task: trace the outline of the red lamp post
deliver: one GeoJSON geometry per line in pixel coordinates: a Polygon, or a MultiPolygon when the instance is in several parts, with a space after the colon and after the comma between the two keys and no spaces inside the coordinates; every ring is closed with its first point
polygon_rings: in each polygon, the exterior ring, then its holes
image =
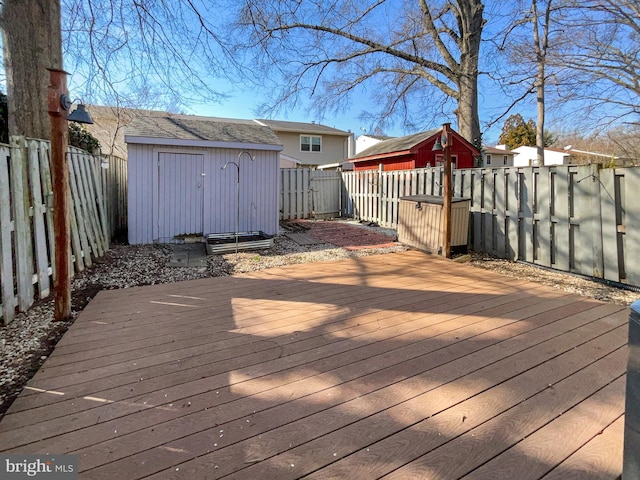
{"type": "Polygon", "coordinates": [[[71,301],[70,216],[69,168],[67,159],[68,125],[67,117],[68,111],[61,99],[67,94],[66,79],[67,72],[55,69],[50,69],[50,82],[48,94],[48,108],[51,124],[51,167],[53,195],[53,216],[55,261],[54,266],[55,277],[54,282],[55,297],[54,320],[65,320],[71,316],[71,301]]]}
{"type": "Polygon", "coordinates": [[[450,123],[443,123],[441,137],[435,141],[433,151],[443,151],[445,163],[444,168],[443,195],[443,249],[442,254],[447,258],[451,258],[451,240],[452,192],[451,150],[451,144],[453,138],[451,134],[450,123]]]}
{"type": "Polygon", "coordinates": [[[69,168],[67,155],[68,135],[68,121],[74,121],[80,123],[94,123],[82,104],[73,112],[69,115],[72,102],[68,95],[66,83],[67,72],[57,69],[49,69],[50,75],[50,83],[48,93],[48,110],[51,126],[51,167],[53,199],[54,260],[54,288],[55,292],[54,321],[69,319],[71,315],[71,267],[70,244],[71,231],[70,224],[70,207],[69,168]]]}

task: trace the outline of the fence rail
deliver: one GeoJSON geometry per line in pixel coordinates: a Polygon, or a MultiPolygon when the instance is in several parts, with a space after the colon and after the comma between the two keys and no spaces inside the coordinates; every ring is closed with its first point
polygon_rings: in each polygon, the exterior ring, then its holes
{"type": "MultiPolygon", "coordinates": [[[[0,318],[6,324],[14,318],[16,309],[23,312],[31,306],[36,298],[42,299],[49,295],[55,274],[54,265],[54,237],[52,212],[53,198],[50,159],[50,144],[45,141],[12,136],[10,145],[0,144],[0,318]]],[[[123,225],[122,213],[126,211],[126,164],[121,158],[93,156],[81,150],[71,147],[68,154],[70,177],[71,211],[71,257],[74,263],[69,267],[79,272],[92,265],[92,258],[101,257],[108,248],[112,234],[123,225]],[[100,167],[108,160],[111,172],[100,167]]]]}
{"type": "MultiPolygon", "coordinates": [[[[588,166],[577,166],[465,169],[455,170],[453,174],[454,196],[471,199],[471,207],[469,244],[475,251],[486,252],[506,259],[523,261],[568,272],[640,286],[640,203],[634,199],[640,188],[640,167],[605,169],[588,166]]],[[[416,194],[442,195],[443,167],[401,171],[370,171],[342,173],[349,200],[349,213],[358,219],[376,222],[384,226],[395,228],[398,222],[399,197],[416,194]]]]}

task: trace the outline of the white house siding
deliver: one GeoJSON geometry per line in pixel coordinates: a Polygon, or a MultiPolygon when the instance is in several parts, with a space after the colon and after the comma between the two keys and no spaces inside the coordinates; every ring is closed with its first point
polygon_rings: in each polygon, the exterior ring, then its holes
{"type": "Polygon", "coordinates": [[[360,135],[356,140],[355,154],[357,154],[378,143],[383,140],[365,135],[360,135]]]}
{"type": "MultiPolygon", "coordinates": [[[[142,144],[128,144],[128,193],[129,243],[136,244],[173,241],[172,237],[159,238],[159,194],[168,195],[159,188],[158,154],[162,152],[183,154],[183,159],[193,155],[202,155],[203,167],[202,185],[203,211],[202,229],[204,234],[234,232],[237,212],[237,168],[231,163],[224,172],[221,168],[227,160],[237,162],[241,149],[182,147],[166,147],[142,144]]],[[[261,230],[268,234],[277,234],[279,213],[278,151],[250,150],[256,158],[253,163],[246,154],[240,157],[240,231],[261,230]]],[[[174,205],[175,210],[165,218],[184,215],[186,197],[174,193],[176,203],[164,202],[164,206],[174,205]]],[[[200,232],[183,232],[184,224],[176,223],[175,235],[200,232]]],[[[201,157],[191,156],[195,160],[201,157]]]]}
{"type": "MultiPolygon", "coordinates": [[[[522,146],[511,150],[518,153],[514,157],[513,165],[516,167],[537,166],[537,151],[536,147],[526,146],[522,146]]],[[[565,152],[556,151],[545,149],[544,157],[545,165],[563,165],[565,158],[570,156],[565,152]]]]}
{"type": "Polygon", "coordinates": [[[283,153],[301,161],[303,165],[318,165],[334,163],[348,158],[349,154],[348,136],[342,136],[326,134],[309,134],[305,133],[301,135],[322,136],[321,152],[304,152],[300,150],[300,137],[301,133],[277,131],[277,135],[283,145],[283,153]]]}

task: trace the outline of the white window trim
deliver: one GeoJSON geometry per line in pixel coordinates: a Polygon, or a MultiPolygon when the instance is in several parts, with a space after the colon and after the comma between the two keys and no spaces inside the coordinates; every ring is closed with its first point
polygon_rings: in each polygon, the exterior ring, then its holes
{"type": "MultiPolygon", "coordinates": [[[[440,166],[444,166],[445,161],[444,159],[444,155],[442,154],[436,154],[435,159],[436,167],[440,166]]],[[[452,154],[451,157],[452,170],[458,168],[456,167],[457,163],[457,158],[458,160],[457,154],[452,154]]]]}
{"type": "Polygon", "coordinates": [[[319,154],[322,153],[322,135],[300,134],[299,139],[299,146],[300,152],[305,153],[319,154]],[[302,147],[302,138],[304,137],[308,137],[310,142],[309,147],[310,145],[310,150],[303,150],[302,147]],[[313,139],[315,138],[319,139],[320,143],[320,150],[318,151],[313,151],[313,139]]]}
{"type": "Polygon", "coordinates": [[[491,165],[492,159],[492,154],[487,154],[485,155],[486,159],[486,165],[491,165]]]}

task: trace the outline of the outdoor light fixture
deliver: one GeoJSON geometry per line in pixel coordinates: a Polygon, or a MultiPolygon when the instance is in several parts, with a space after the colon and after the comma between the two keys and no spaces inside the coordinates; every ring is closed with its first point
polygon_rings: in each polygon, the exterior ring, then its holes
{"type": "Polygon", "coordinates": [[[447,140],[445,136],[441,134],[441,137],[437,139],[432,148],[432,151],[442,151],[447,145],[447,140]]]}
{"type": "Polygon", "coordinates": [[[94,123],[90,115],[87,111],[84,104],[77,99],[72,101],[70,97],[66,94],[62,94],[60,97],[60,105],[64,110],[69,111],[73,103],[78,102],[78,107],[72,112],[68,114],[67,119],[69,121],[85,124],[92,124],[94,123]]]}

